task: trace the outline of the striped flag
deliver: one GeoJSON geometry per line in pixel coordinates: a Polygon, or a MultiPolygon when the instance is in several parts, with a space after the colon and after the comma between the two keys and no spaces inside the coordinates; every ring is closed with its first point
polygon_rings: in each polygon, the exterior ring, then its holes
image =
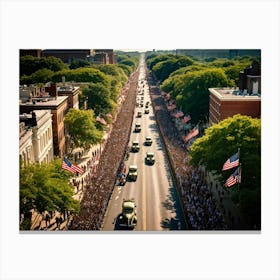
{"type": "Polygon", "coordinates": [[[241,183],[241,167],[238,167],[234,172],[226,181],[225,186],[228,188],[238,183],[241,183]]]}
{"type": "Polygon", "coordinates": [[[191,119],[190,115],[186,115],[182,120],[182,122],[181,120],[182,124],[184,124],[191,120],[191,119]]]}
{"type": "Polygon", "coordinates": [[[96,117],[96,121],[97,121],[104,125],[107,125],[107,122],[102,118],[98,116],[96,117]]]}
{"type": "Polygon", "coordinates": [[[239,165],[239,150],[237,153],[232,156],[225,162],[223,166],[222,171],[230,169],[239,165]]]}
{"type": "Polygon", "coordinates": [[[197,124],[196,127],[195,127],[184,137],[184,141],[186,142],[188,141],[199,134],[199,129],[197,124]]]}
{"type": "Polygon", "coordinates": [[[78,166],[74,164],[72,164],[70,160],[68,160],[65,156],[64,159],[62,163],[62,169],[66,170],[72,173],[76,174],[77,171],[79,173],[82,174],[84,173],[84,170],[78,166]]]}
{"type": "Polygon", "coordinates": [[[182,111],[177,111],[174,115],[175,118],[179,118],[185,115],[184,114],[182,111]]]}

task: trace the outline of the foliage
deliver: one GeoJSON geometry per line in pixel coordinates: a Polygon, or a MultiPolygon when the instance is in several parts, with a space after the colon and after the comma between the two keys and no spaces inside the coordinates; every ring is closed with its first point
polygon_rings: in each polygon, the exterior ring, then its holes
{"type": "Polygon", "coordinates": [[[86,67],[90,66],[90,64],[87,60],[83,59],[74,59],[71,63],[69,67],[71,69],[75,69],[79,68],[86,67]]]}
{"type": "Polygon", "coordinates": [[[39,70],[38,70],[30,75],[30,76],[23,75],[20,79],[20,84],[25,84],[29,85],[30,84],[34,84],[45,83],[51,80],[52,77],[54,72],[48,69],[44,68],[39,70]]]}
{"type": "MultiPolygon", "coordinates": [[[[24,215],[24,219],[30,219],[30,211],[34,209],[40,213],[47,211],[57,211],[61,213],[65,211],[70,211],[73,213],[78,213],[80,208],[79,202],[73,198],[74,190],[69,183],[70,173],[61,169],[61,159],[57,159],[48,164],[42,163],[41,165],[37,163],[20,168],[20,214],[24,215]]],[[[22,225],[30,225],[30,221],[29,223],[25,221],[22,225]]],[[[28,227],[23,229],[29,229],[28,227]]]]}
{"type": "Polygon", "coordinates": [[[82,99],[87,99],[88,107],[88,108],[93,109],[96,114],[102,114],[103,116],[107,113],[111,113],[116,105],[116,104],[112,98],[111,97],[110,90],[100,83],[96,83],[96,84],[91,83],[91,84],[84,86],[82,91],[83,93],[82,99]]]}
{"type": "Polygon", "coordinates": [[[238,114],[232,117],[226,119],[217,124],[214,124],[205,131],[205,135],[195,141],[191,146],[190,161],[192,165],[204,165],[206,169],[218,175],[218,179],[222,184],[232,174],[235,169],[225,171],[221,171],[223,165],[226,160],[240,149],[240,161],[242,165],[242,181],[239,193],[237,194],[238,190],[234,186],[231,191],[234,197],[239,196],[240,211],[246,221],[250,225],[260,225],[260,199],[261,177],[261,124],[260,119],[255,119],[248,116],[242,116],[238,114]]]}
{"type": "Polygon", "coordinates": [[[24,56],[20,58],[20,76],[24,75],[29,76],[35,72],[41,69],[48,69],[54,72],[59,71],[63,69],[67,69],[68,67],[61,59],[54,57],[48,57],[38,58],[31,56],[24,56]]]}
{"type": "Polygon", "coordinates": [[[181,56],[173,56],[168,59],[161,61],[157,63],[152,67],[152,71],[153,71],[158,79],[162,81],[168,78],[171,73],[182,67],[185,67],[193,64],[193,60],[188,57],[179,55],[181,56]]]}
{"type": "Polygon", "coordinates": [[[79,69],[67,70],[59,71],[54,74],[52,78],[53,83],[54,82],[59,82],[61,81],[63,76],[65,76],[66,81],[84,82],[101,83],[105,86],[109,86],[110,84],[109,78],[103,73],[100,70],[92,68],[77,68],[79,69]]]}
{"type": "Polygon", "coordinates": [[[67,125],[71,143],[72,148],[81,147],[88,149],[92,144],[100,143],[102,138],[102,133],[96,129],[95,123],[94,114],[92,110],[87,110],[87,111],[70,108],[65,117],[65,124],[67,125]]]}
{"type": "Polygon", "coordinates": [[[191,115],[191,122],[196,124],[200,120],[204,122],[209,113],[209,92],[208,88],[213,87],[219,87],[232,86],[231,82],[227,78],[223,70],[219,69],[212,68],[208,68],[199,71],[191,72],[186,73],[188,74],[174,76],[161,88],[171,90],[171,97],[178,101],[177,104],[178,107],[182,107],[183,112],[187,113],[191,115]]]}

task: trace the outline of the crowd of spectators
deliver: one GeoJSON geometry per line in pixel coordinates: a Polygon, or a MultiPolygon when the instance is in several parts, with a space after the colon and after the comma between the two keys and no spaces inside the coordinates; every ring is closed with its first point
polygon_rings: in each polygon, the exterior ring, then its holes
{"type": "Polygon", "coordinates": [[[174,118],[167,108],[167,104],[160,90],[154,77],[150,74],[148,77],[151,97],[159,130],[161,134],[170,160],[176,182],[178,192],[182,201],[183,209],[189,229],[198,230],[222,230],[227,229],[227,225],[215,199],[212,195],[210,186],[206,183],[204,170],[200,168],[194,168],[188,164],[188,155],[189,151],[186,148],[187,145],[183,142],[182,135],[178,130],[174,124],[174,118]]]}
{"type": "Polygon", "coordinates": [[[131,76],[128,87],[123,92],[122,105],[113,124],[112,130],[102,153],[99,159],[99,165],[90,167],[92,170],[84,183],[85,190],[81,202],[81,208],[80,213],[73,218],[67,230],[99,230],[111,195],[115,184],[119,168],[123,161],[127,147],[132,123],[136,99],[136,92],[139,73],[138,71],[131,76]]]}

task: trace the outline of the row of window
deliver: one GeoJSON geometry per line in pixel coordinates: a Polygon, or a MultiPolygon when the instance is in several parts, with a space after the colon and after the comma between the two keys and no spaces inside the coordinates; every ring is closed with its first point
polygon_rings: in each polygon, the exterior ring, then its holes
{"type": "Polygon", "coordinates": [[[40,150],[39,152],[43,151],[45,147],[49,144],[50,141],[52,141],[52,130],[51,125],[41,136],[39,141],[40,143],[40,150]]]}

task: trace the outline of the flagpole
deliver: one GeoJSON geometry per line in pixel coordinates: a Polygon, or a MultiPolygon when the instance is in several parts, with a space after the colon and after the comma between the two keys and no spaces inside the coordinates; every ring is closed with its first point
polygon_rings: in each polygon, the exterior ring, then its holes
{"type": "Polygon", "coordinates": [[[238,194],[239,192],[240,178],[241,165],[242,165],[240,162],[239,166],[238,175],[238,194]]]}

